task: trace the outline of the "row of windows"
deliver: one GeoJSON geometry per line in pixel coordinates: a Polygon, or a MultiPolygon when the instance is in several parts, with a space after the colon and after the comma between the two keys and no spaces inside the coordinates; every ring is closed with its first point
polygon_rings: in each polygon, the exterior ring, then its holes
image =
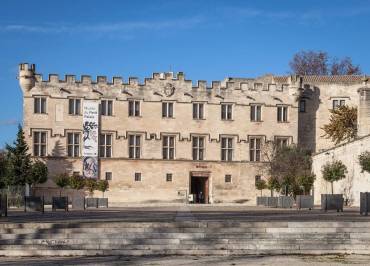
{"type": "MultiPolygon", "coordinates": [[[[69,99],[69,115],[81,115],[81,99],[74,99],[69,99]]],[[[113,100],[101,100],[101,115],[106,116],[113,116],[113,100]]],[[[34,113],[46,113],[46,97],[36,97],[34,100],[34,113]]],[[[162,117],[167,118],[174,118],[174,106],[173,102],[162,102],[162,117]]],[[[250,117],[251,121],[262,121],[261,113],[262,105],[256,104],[251,106],[250,117]]],[[[204,119],[204,103],[193,103],[193,119],[204,119]]],[[[133,101],[129,101],[129,116],[138,117],[140,116],[140,101],[131,100],[133,101]]],[[[221,120],[232,120],[232,104],[222,104],[221,109],[221,120]]],[[[279,122],[286,122],[288,117],[288,108],[285,106],[278,106],[277,113],[278,111],[277,118],[279,122]]],[[[345,105],[345,100],[341,99],[332,100],[332,109],[336,109],[337,107],[345,105]]],[[[303,99],[299,101],[299,112],[306,112],[306,100],[303,99]]]]}
{"type": "MultiPolygon", "coordinates": [[[[129,101],[128,110],[128,115],[131,117],[140,117],[141,113],[140,105],[140,101],[133,100],[129,101]]],[[[68,111],[70,115],[81,115],[81,99],[69,99],[69,106],[68,111]]],[[[262,121],[261,111],[262,109],[262,105],[256,104],[250,106],[250,117],[251,121],[257,122],[262,121]]],[[[46,113],[46,98],[42,97],[35,97],[34,100],[34,112],[39,114],[46,113]]],[[[162,102],[162,118],[174,118],[174,102],[162,102]]],[[[221,104],[221,120],[233,120],[233,104],[221,104]]],[[[106,116],[113,116],[113,100],[101,100],[101,115],[106,116]]],[[[193,119],[204,119],[204,103],[193,103],[193,119]]],[[[277,121],[282,122],[288,122],[288,106],[277,106],[277,121]]]]}
{"type": "MultiPolygon", "coordinates": [[[[141,182],[142,180],[142,173],[138,172],[134,173],[134,181],[137,182],[141,182]]],[[[166,182],[172,182],[173,180],[173,174],[171,173],[166,173],[165,178],[166,182]]],[[[105,180],[110,181],[112,181],[113,176],[112,173],[113,172],[105,172],[105,180]]],[[[227,183],[231,183],[232,181],[232,175],[228,174],[226,174],[224,178],[224,182],[227,183]]],[[[256,182],[262,178],[259,175],[255,177],[255,182],[256,182]]],[[[73,173],[75,174],[79,175],[79,172],[75,172],[73,173]]]]}
{"type": "MultiPolygon", "coordinates": [[[[36,156],[46,156],[47,137],[46,132],[33,132],[33,154],[36,156]]],[[[72,132],[73,133],[67,133],[67,155],[70,157],[80,157],[80,142],[81,134],[72,132]]],[[[128,139],[128,157],[134,159],[140,159],[142,146],[141,135],[131,134],[128,139]]],[[[205,154],[205,137],[199,136],[192,136],[192,156],[193,160],[204,160],[205,154]]],[[[232,161],[234,153],[234,137],[221,137],[221,161],[232,161]]],[[[99,157],[108,158],[112,157],[112,134],[101,134],[99,140],[99,157]]],[[[175,136],[163,136],[162,145],[162,158],[169,160],[175,159],[175,136]]],[[[249,149],[250,161],[261,161],[261,157],[262,137],[253,137],[249,139],[249,149]]],[[[276,137],[276,145],[280,147],[288,145],[288,137],[276,137]]]]}

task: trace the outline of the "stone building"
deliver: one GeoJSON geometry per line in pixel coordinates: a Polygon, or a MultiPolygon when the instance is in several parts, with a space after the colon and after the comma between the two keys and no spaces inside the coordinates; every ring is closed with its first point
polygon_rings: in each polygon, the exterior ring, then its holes
{"type": "Polygon", "coordinates": [[[183,73],[155,73],[141,84],[137,78],[129,78],[125,83],[120,76],[109,80],[104,76],[98,76],[96,80],[84,75],[78,81],[74,75],[67,75],[61,80],[58,75],[50,74],[47,80],[35,72],[35,65],[19,64],[19,81],[23,92],[24,126],[27,141],[32,149],[33,157],[46,161],[50,174],[49,182],[38,187],[37,192],[48,197],[56,192],[52,177],[59,173],[82,174],[83,162],[83,107],[88,102],[99,102],[99,157],[97,170],[99,178],[110,180],[110,189],[106,194],[113,205],[121,205],[127,203],[182,202],[188,199],[189,194],[194,195],[194,201],[204,203],[242,203],[253,205],[256,197],[255,180],[267,176],[264,147],[273,142],[278,145],[298,144],[314,152],[329,148],[334,144],[322,137],[321,127],[328,121],[330,109],[340,104],[359,105],[357,89],[366,82],[366,78],[359,76],[278,76],[268,75],[257,78],[227,78],[222,81],[215,81],[210,85],[203,81],[186,80],[183,73]]]}

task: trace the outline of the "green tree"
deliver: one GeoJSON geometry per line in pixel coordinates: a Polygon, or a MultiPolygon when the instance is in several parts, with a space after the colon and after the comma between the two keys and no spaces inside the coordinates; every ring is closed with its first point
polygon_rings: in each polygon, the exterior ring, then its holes
{"type": "Polygon", "coordinates": [[[271,196],[273,196],[273,191],[279,192],[281,188],[281,186],[278,179],[275,177],[269,177],[267,181],[267,187],[270,191],[271,192],[271,196]]]}
{"type": "Polygon", "coordinates": [[[7,183],[7,172],[8,167],[6,153],[3,151],[1,151],[0,154],[0,189],[2,189],[6,187],[7,183]]]}
{"type": "Polygon", "coordinates": [[[302,187],[303,187],[303,192],[305,195],[309,194],[310,191],[313,185],[315,180],[315,175],[313,174],[309,174],[311,175],[306,175],[298,176],[297,181],[299,186],[302,187]]]}
{"type": "Polygon", "coordinates": [[[25,139],[23,130],[21,126],[19,126],[16,140],[13,146],[7,144],[6,146],[8,159],[8,175],[7,173],[8,179],[8,185],[25,185],[28,177],[31,172],[31,156],[28,152],[29,149],[25,139]]]}
{"type": "Polygon", "coordinates": [[[87,178],[85,181],[85,186],[86,188],[89,192],[90,196],[93,196],[94,191],[97,189],[97,183],[96,179],[91,178],[87,178]]]}
{"type": "Polygon", "coordinates": [[[280,184],[280,189],[284,191],[286,196],[289,194],[295,196],[301,192],[300,185],[298,182],[298,177],[312,175],[311,164],[312,166],[312,160],[311,156],[309,152],[295,145],[289,145],[291,146],[279,147],[274,149],[269,164],[269,172],[270,176],[277,180],[274,181],[280,184]]]}
{"type": "Polygon", "coordinates": [[[107,180],[99,180],[97,183],[97,190],[101,191],[103,194],[103,199],[104,197],[104,193],[108,190],[109,186],[109,184],[107,180]]]}
{"type": "Polygon", "coordinates": [[[345,106],[340,106],[331,110],[330,111],[331,115],[328,124],[324,125],[322,129],[326,133],[322,136],[330,139],[336,144],[341,143],[339,142],[351,140],[355,138],[357,133],[357,107],[351,107],[344,105],[345,106]]]}
{"type": "Polygon", "coordinates": [[[370,173],[370,152],[366,151],[366,152],[361,153],[358,158],[359,160],[359,162],[362,168],[362,171],[365,171],[370,173]]]}
{"type": "Polygon", "coordinates": [[[331,191],[333,195],[333,182],[335,182],[345,178],[347,172],[347,168],[340,160],[336,160],[332,162],[328,162],[322,167],[322,171],[323,179],[331,183],[331,191]]]}
{"type": "Polygon", "coordinates": [[[34,185],[44,183],[47,181],[48,173],[48,169],[45,163],[41,161],[35,161],[31,166],[31,170],[30,174],[26,177],[26,183],[30,185],[31,189],[32,187],[33,189],[34,185]]]}
{"type": "Polygon", "coordinates": [[[266,181],[261,179],[262,180],[258,180],[255,182],[255,186],[258,191],[259,189],[262,197],[262,190],[266,189],[267,187],[266,181]]]}
{"type": "Polygon", "coordinates": [[[69,185],[69,181],[70,179],[67,173],[64,173],[57,175],[55,179],[56,186],[57,185],[60,189],[60,196],[61,198],[62,190],[65,188],[69,185]]]}
{"type": "Polygon", "coordinates": [[[70,177],[69,184],[72,189],[74,189],[79,190],[84,188],[85,184],[85,179],[82,177],[78,175],[73,175],[70,177]]]}

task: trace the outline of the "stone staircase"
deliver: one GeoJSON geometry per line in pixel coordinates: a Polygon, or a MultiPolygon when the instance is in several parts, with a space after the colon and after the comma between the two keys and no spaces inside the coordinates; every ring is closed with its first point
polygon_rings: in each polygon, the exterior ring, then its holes
{"type": "Polygon", "coordinates": [[[178,222],[173,222],[90,222],[26,223],[0,223],[0,256],[81,256],[104,255],[231,255],[264,254],[332,254],[339,253],[370,254],[370,222],[246,222],[186,221],[178,222]]]}

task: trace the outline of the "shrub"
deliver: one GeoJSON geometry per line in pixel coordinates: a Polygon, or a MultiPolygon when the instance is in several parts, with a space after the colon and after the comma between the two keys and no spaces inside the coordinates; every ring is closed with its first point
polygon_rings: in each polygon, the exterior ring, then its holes
{"type": "Polygon", "coordinates": [[[297,180],[300,187],[303,187],[303,193],[308,195],[312,187],[315,180],[315,175],[311,174],[312,175],[303,175],[298,177],[297,180]]]}
{"type": "Polygon", "coordinates": [[[94,191],[97,189],[97,183],[96,179],[91,178],[87,178],[85,181],[85,186],[86,188],[89,192],[90,196],[93,196],[94,191]]]}
{"type": "Polygon", "coordinates": [[[74,189],[79,190],[84,188],[85,184],[85,179],[82,177],[78,175],[72,175],[69,180],[69,184],[72,189],[74,189]]]}
{"type": "Polygon", "coordinates": [[[262,190],[266,189],[267,187],[266,181],[264,180],[257,180],[255,184],[256,189],[259,190],[260,190],[261,194],[262,197],[262,190]]]}
{"type": "Polygon", "coordinates": [[[332,162],[328,162],[322,167],[322,171],[323,179],[331,183],[331,189],[333,195],[333,182],[335,182],[345,178],[347,172],[347,168],[340,160],[336,160],[332,162]]]}
{"type": "Polygon", "coordinates": [[[104,197],[104,192],[108,190],[109,186],[109,184],[107,180],[99,180],[97,183],[97,190],[101,191],[103,194],[103,199],[104,197]]]}
{"type": "Polygon", "coordinates": [[[271,196],[273,193],[273,191],[275,191],[279,192],[281,188],[281,186],[278,179],[275,177],[270,177],[267,182],[267,187],[271,192],[271,196]]]}
{"type": "Polygon", "coordinates": [[[366,151],[359,155],[358,160],[359,158],[359,162],[362,168],[362,171],[365,171],[370,173],[370,152],[366,151]]]}
{"type": "Polygon", "coordinates": [[[57,185],[60,189],[60,197],[61,195],[62,190],[68,186],[69,185],[69,181],[70,179],[67,173],[63,173],[58,175],[57,175],[55,179],[56,186],[57,185]]]}

